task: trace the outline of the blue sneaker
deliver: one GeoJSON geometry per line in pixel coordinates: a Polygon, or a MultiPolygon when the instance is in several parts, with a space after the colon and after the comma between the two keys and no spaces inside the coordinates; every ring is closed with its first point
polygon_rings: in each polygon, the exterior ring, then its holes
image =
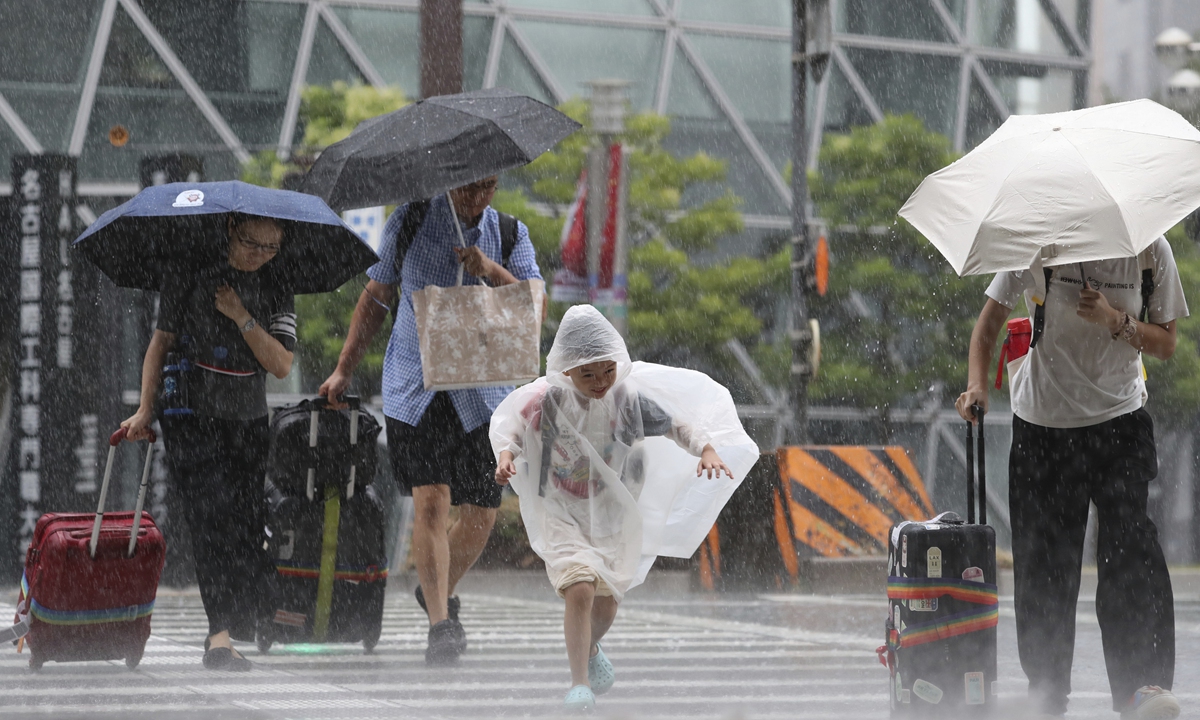
{"type": "Polygon", "coordinates": [[[581,712],[592,712],[595,708],[595,697],[591,689],[585,685],[578,685],[571,688],[565,697],[564,702],[565,709],[568,711],[581,712]]]}
{"type": "Polygon", "coordinates": [[[602,695],[610,690],[615,680],[613,667],[600,646],[597,642],[597,654],[589,659],[588,666],[589,682],[594,695],[602,695]]]}

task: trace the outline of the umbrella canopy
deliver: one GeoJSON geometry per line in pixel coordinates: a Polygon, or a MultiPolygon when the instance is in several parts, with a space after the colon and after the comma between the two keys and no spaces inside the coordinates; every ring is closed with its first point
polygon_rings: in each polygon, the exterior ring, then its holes
{"type": "Polygon", "coordinates": [[[265,188],[237,181],[195,183],[173,183],[146,188],[129,201],[103,214],[74,243],[75,248],[98,267],[120,287],[157,291],[165,273],[186,273],[219,264],[226,259],[229,240],[225,226],[230,212],[275,219],[284,231],[281,251],[264,266],[278,286],[300,294],[332,291],[379,260],[374,251],[318,198],[303,193],[265,188]]]}
{"type": "Polygon", "coordinates": [[[430,98],[361,123],[349,137],[323,150],[299,189],[321,197],[336,210],[401,203],[429,198],[446,191],[528,163],[582,126],[548,105],[506,89],[498,88],[430,98]]]}
{"type": "Polygon", "coordinates": [[[1200,205],[1200,132],[1178,114],[1148,99],[1061,113],[1010,117],[994,134],[958,161],[926,177],[899,213],[935,245],[961,276],[1028,269],[1039,256],[1047,266],[1134,256],[1200,205]]]}

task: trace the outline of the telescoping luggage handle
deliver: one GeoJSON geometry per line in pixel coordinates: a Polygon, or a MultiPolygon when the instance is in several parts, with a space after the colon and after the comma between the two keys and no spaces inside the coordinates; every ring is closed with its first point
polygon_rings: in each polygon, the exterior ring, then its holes
{"type": "MultiPolygon", "coordinates": [[[[984,425],[985,411],[980,405],[976,404],[971,407],[973,416],[978,420],[978,474],[979,488],[978,492],[979,504],[979,524],[987,524],[984,425]]],[[[975,453],[974,423],[967,422],[966,449],[967,479],[967,524],[975,524],[975,472],[976,468],[975,453]]]]}
{"type": "MultiPolygon", "coordinates": [[[[97,547],[116,450],[127,434],[126,428],[120,428],[110,436],[109,442],[110,446],[102,484],[100,489],[98,505],[89,544],[89,556],[94,559],[97,547]]],[[[126,557],[131,557],[135,550],[147,489],[153,454],[153,446],[157,439],[154,429],[146,428],[149,434],[145,461],[131,528],[131,533],[126,557]]]]}
{"type": "MultiPolygon", "coordinates": [[[[315,457],[315,449],[317,447],[319,423],[319,414],[322,410],[330,408],[331,404],[327,398],[319,397],[312,401],[308,401],[311,405],[309,441],[309,448],[314,451],[311,457],[315,457]]],[[[346,395],[341,399],[350,406],[350,443],[352,447],[357,445],[359,417],[361,402],[358,396],[346,395]]],[[[314,499],[316,467],[314,462],[308,467],[306,485],[306,496],[310,501],[314,499]]],[[[346,491],[348,499],[353,498],[356,484],[356,465],[352,462],[346,491]]]]}

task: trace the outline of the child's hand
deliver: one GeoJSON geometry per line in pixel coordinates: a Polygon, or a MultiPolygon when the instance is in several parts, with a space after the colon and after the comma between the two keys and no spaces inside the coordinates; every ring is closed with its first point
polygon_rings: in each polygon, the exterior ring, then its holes
{"type": "Polygon", "coordinates": [[[716,477],[720,478],[722,469],[728,475],[731,480],[734,479],[731,471],[719,456],[711,445],[706,445],[702,452],[700,460],[697,469],[697,477],[701,477],[707,469],[709,479],[713,478],[713,471],[716,470],[716,477]]]}
{"type": "Polygon", "coordinates": [[[495,475],[496,482],[501,485],[507,485],[510,479],[516,472],[513,454],[507,450],[501,452],[495,475]]]}

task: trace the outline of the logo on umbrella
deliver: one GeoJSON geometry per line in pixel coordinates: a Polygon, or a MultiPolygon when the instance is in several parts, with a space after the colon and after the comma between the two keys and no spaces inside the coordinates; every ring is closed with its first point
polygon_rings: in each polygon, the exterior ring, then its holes
{"type": "Polygon", "coordinates": [[[197,207],[203,205],[204,193],[196,188],[192,190],[187,190],[179,194],[173,204],[173,207],[197,207]]]}

